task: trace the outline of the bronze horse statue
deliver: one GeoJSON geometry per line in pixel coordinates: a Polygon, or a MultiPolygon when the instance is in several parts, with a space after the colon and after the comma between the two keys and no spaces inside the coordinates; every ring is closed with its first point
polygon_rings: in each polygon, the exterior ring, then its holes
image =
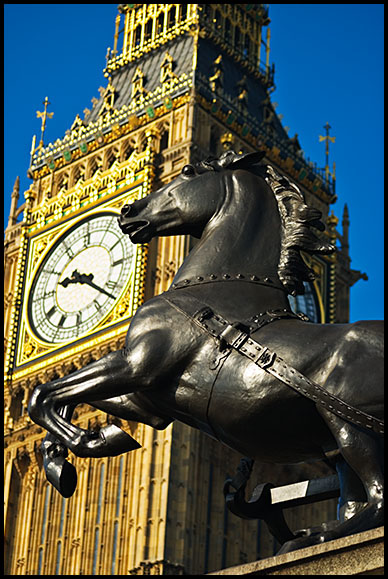
{"type": "Polygon", "coordinates": [[[361,321],[349,324],[311,324],[292,313],[287,296],[304,292],[304,281],[313,279],[313,273],[304,263],[300,251],[312,254],[329,253],[335,250],[324,235],[320,212],[306,205],[299,188],[262,161],[264,153],[237,154],[230,150],[219,157],[184,166],[180,175],[167,185],[121,210],[118,226],[135,243],[147,243],[155,236],[190,234],[200,239],[179,269],[168,291],[151,299],[138,309],[128,329],[125,348],[108,354],[71,374],[35,388],[29,403],[29,417],[48,431],[42,449],[47,477],[65,497],[73,494],[76,484],[75,468],[65,459],[68,448],[79,457],[113,456],[138,448],[138,443],[113,423],[96,432],[83,430],[70,422],[75,405],[85,402],[118,418],[142,422],[160,430],[176,419],[204,432],[253,460],[282,464],[324,459],[331,451],[338,451],[338,469],[343,503],[350,505],[337,527],[291,541],[283,546],[284,551],[374,528],[383,522],[382,418],[383,406],[383,330],[381,321],[361,321]],[[362,505],[356,513],[352,502],[356,498],[362,505]]]}

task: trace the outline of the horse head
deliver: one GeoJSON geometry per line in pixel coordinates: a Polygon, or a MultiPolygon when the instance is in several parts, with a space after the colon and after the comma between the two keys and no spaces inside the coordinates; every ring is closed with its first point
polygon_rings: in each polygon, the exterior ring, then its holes
{"type": "Polygon", "coordinates": [[[219,173],[225,169],[236,169],[243,165],[242,160],[246,157],[254,157],[256,161],[262,158],[263,154],[236,155],[236,153],[229,151],[218,159],[209,158],[199,163],[185,165],[179,175],[168,184],[144,198],[123,206],[118,222],[124,234],[128,234],[133,243],[145,243],[155,236],[163,236],[185,234],[190,234],[199,238],[210,219],[217,213],[224,201],[224,192],[219,173]]]}
{"type": "Polygon", "coordinates": [[[320,220],[321,212],[306,205],[303,196],[298,187],[280,175],[270,166],[260,163],[265,153],[261,151],[247,154],[237,154],[233,151],[227,151],[218,158],[209,158],[197,163],[184,166],[179,176],[166,185],[144,198],[123,206],[118,222],[123,233],[128,234],[133,243],[148,243],[153,237],[188,234],[201,239],[202,258],[206,254],[213,273],[225,267],[234,268],[235,262],[254,274],[257,270],[274,272],[288,293],[296,294],[304,292],[303,280],[313,280],[313,272],[305,264],[299,252],[303,250],[309,253],[331,253],[335,248],[312,233],[311,228],[325,229],[320,220]],[[208,241],[209,245],[204,253],[203,244],[208,241]]]}

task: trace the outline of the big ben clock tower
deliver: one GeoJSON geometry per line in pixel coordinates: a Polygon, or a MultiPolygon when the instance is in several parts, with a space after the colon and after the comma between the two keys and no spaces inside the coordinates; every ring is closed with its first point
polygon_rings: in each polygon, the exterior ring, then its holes
{"type": "MultiPolygon", "coordinates": [[[[104,71],[106,85],[82,119],[78,114],[62,139],[34,147],[28,174],[33,180],[18,211],[19,184],[15,183],[8,226],[5,233],[5,558],[6,574],[81,574],[199,574],[274,554],[273,539],[258,522],[244,521],[227,512],[222,492],[224,479],[233,473],[241,457],[195,430],[177,422],[160,431],[140,423],[121,421],[120,426],[139,442],[142,448],[121,456],[91,460],[68,456],[79,474],[78,488],[72,497],[64,500],[46,480],[39,448],[46,432],[31,422],[25,409],[34,386],[71,372],[124,345],[126,331],[134,313],[145,300],[166,290],[194,242],[190,237],[162,238],[143,245],[132,245],[116,223],[121,208],[173,179],[186,164],[229,149],[245,152],[265,149],[267,161],[299,185],[309,203],[322,211],[330,240],[340,246],[337,257],[312,258],[309,263],[318,278],[291,307],[308,315],[313,322],[348,322],[349,288],[360,274],[349,269],[347,225],[341,237],[336,230],[338,220],[329,209],[336,198],[332,174],[312,167],[304,159],[297,138],[289,138],[271,102],[275,72],[269,61],[269,10],[261,4],[119,4],[115,34],[104,71]]],[[[73,419],[85,430],[113,419],[88,405],[78,405],[73,419]]],[[[253,482],[289,482],[271,471],[257,465],[253,482]]],[[[335,502],[322,506],[324,519],[335,517],[335,502]]],[[[306,510],[304,524],[316,524],[315,515],[306,510]]]]}

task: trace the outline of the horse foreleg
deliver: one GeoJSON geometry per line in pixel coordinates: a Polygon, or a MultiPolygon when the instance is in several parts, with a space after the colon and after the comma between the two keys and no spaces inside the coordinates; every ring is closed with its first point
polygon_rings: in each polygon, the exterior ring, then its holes
{"type": "MultiPolygon", "coordinates": [[[[47,480],[66,498],[72,496],[76,488],[77,482],[77,474],[74,466],[66,460],[68,453],[67,447],[57,438],[52,433],[47,433],[41,445],[41,450],[43,457],[43,463],[47,480]]],[[[127,394],[100,401],[90,401],[90,405],[114,416],[124,419],[147,424],[157,429],[165,429],[171,422],[172,418],[164,418],[152,414],[135,402],[133,394],[127,394]]],[[[71,420],[76,405],[68,405],[58,409],[58,414],[68,421],[71,420]]]]}
{"type": "Polygon", "coordinates": [[[46,429],[75,454],[79,456],[113,456],[131,450],[139,445],[129,435],[113,424],[106,426],[97,433],[86,431],[75,425],[61,415],[58,409],[69,404],[76,405],[82,402],[88,402],[91,397],[93,400],[108,399],[112,393],[117,394],[128,392],[128,383],[131,377],[127,358],[123,350],[111,353],[97,361],[67,376],[46,384],[36,387],[29,402],[28,412],[32,420],[46,429]]]}
{"type": "Polygon", "coordinates": [[[139,404],[134,398],[135,396],[133,392],[129,394],[125,394],[104,400],[94,401],[89,402],[90,405],[107,413],[114,416],[125,420],[137,422],[148,425],[158,430],[163,430],[174,420],[168,416],[164,417],[154,414],[139,404]]]}

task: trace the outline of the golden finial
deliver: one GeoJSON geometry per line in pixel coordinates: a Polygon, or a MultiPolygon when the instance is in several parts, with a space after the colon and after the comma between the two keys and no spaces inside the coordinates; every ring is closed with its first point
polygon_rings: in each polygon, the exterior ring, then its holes
{"type": "Polygon", "coordinates": [[[48,113],[47,110],[47,106],[50,104],[48,100],[48,99],[47,95],[44,102],[43,103],[45,107],[43,112],[41,112],[37,111],[37,118],[42,118],[41,134],[41,138],[37,149],[39,149],[43,147],[43,138],[45,130],[46,121],[47,117],[52,118],[54,114],[53,112],[48,113]]]}
{"type": "Polygon", "coordinates": [[[120,9],[119,12],[117,16],[116,17],[115,25],[114,44],[113,50],[111,54],[112,58],[116,57],[117,53],[117,48],[119,33],[120,20],[121,16],[120,9]]]}
{"type": "Polygon", "coordinates": [[[329,175],[331,175],[333,179],[334,182],[335,180],[335,163],[333,163],[333,171],[334,172],[330,173],[329,166],[329,142],[330,140],[333,144],[335,141],[335,137],[333,137],[329,136],[329,131],[331,127],[328,122],[327,122],[325,126],[322,128],[326,129],[326,135],[324,136],[319,135],[319,142],[326,141],[326,165],[325,167],[326,179],[329,180],[329,175]]]}
{"type": "Polygon", "coordinates": [[[226,151],[231,149],[233,146],[234,141],[233,134],[229,132],[226,132],[228,133],[224,133],[220,138],[220,141],[224,150],[226,151]]]}
{"type": "Polygon", "coordinates": [[[326,225],[327,223],[328,228],[334,231],[339,221],[338,217],[336,217],[333,210],[332,209],[331,214],[329,214],[326,220],[326,225]]]}

